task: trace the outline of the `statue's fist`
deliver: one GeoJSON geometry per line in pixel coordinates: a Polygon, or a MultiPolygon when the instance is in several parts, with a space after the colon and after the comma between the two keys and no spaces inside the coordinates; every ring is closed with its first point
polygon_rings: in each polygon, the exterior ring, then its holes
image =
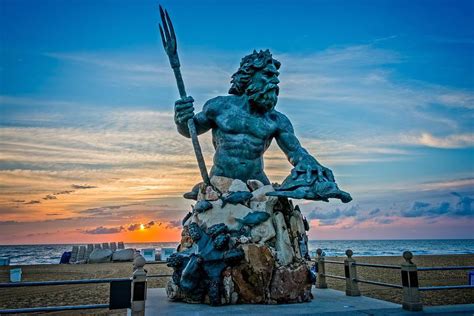
{"type": "Polygon", "coordinates": [[[193,105],[194,99],[190,96],[180,99],[175,102],[175,113],[174,117],[176,125],[177,124],[184,124],[190,119],[194,117],[194,109],[193,105]]]}
{"type": "Polygon", "coordinates": [[[302,158],[292,170],[291,173],[293,179],[298,178],[300,174],[306,174],[306,181],[311,184],[314,178],[319,182],[335,182],[334,176],[331,170],[325,167],[320,164],[312,157],[308,155],[302,158]]]}

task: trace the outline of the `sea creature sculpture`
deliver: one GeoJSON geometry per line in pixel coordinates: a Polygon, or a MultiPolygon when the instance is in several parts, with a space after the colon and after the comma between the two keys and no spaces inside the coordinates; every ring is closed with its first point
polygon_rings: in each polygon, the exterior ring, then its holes
{"type": "Polygon", "coordinates": [[[192,212],[188,212],[185,217],[184,217],[182,221],[182,225],[184,226],[184,225],[188,219],[192,216],[192,212]]]}
{"type": "Polygon", "coordinates": [[[217,237],[220,234],[226,234],[229,230],[227,226],[223,223],[219,223],[221,224],[217,224],[213,225],[207,229],[207,233],[213,238],[217,237]]]}
{"type": "Polygon", "coordinates": [[[278,196],[290,198],[313,200],[319,200],[329,202],[329,198],[335,198],[339,199],[344,203],[349,203],[352,199],[349,193],[346,192],[339,189],[336,183],[332,181],[319,181],[315,175],[308,176],[307,174],[292,171],[292,172],[284,181],[281,186],[276,188],[276,191],[268,192],[266,196],[278,196]]]}
{"type": "Polygon", "coordinates": [[[233,248],[229,250],[229,243],[230,237],[227,233],[229,228],[224,224],[217,224],[210,227],[206,233],[197,223],[191,223],[188,227],[190,235],[194,242],[193,247],[182,252],[172,254],[167,260],[168,266],[172,267],[174,271],[172,280],[177,286],[189,296],[197,301],[201,301],[205,293],[208,293],[211,305],[220,305],[221,301],[222,273],[226,268],[237,264],[243,259],[244,255],[242,249],[233,248]]]}
{"type": "Polygon", "coordinates": [[[307,217],[303,217],[303,222],[305,231],[309,231],[310,230],[310,226],[306,218],[307,217]]]}
{"type": "Polygon", "coordinates": [[[204,212],[212,208],[213,206],[209,201],[203,200],[199,200],[193,208],[195,212],[199,214],[204,212]]]}
{"type": "Polygon", "coordinates": [[[251,192],[245,191],[236,191],[238,192],[233,192],[228,195],[225,197],[221,198],[223,203],[222,204],[222,208],[228,203],[235,205],[238,204],[244,204],[248,202],[253,196],[251,192]]]}
{"type": "Polygon", "coordinates": [[[183,196],[186,199],[197,200],[199,192],[200,189],[203,183],[201,182],[195,185],[190,192],[185,193],[183,196]]]}
{"type": "Polygon", "coordinates": [[[243,227],[245,225],[250,226],[255,226],[265,221],[269,218],[270,218],[270,214],[266,212],[258,211],[254,212],[252,212],[247,214],[243,219],[236,218],[236,221],[242,224],[243,227]]]}

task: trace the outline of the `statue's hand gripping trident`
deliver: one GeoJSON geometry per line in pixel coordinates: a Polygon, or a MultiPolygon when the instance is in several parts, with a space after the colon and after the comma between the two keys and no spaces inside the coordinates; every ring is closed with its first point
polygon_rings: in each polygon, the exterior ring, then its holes
{"type": "MultiPolygon", "coordinates": [[[[177,44],[175,32],[170,18],[167,11],[160,6],[159,7],[161,21],[163,26],[159,25],[160,34],[165,51],[169,57],[169,61],[174,73],[176,80],[180,96],[183,101],[189,99],[186,93],[185,88],[180,69],[180,64],[177,49],[177,44]]],[[[210,185],[210,182],[207,170],[198,139],[195,123],[193,118],[190,118],[187,122],[189,132],[202,178],[207,185],[210,185]]]]}

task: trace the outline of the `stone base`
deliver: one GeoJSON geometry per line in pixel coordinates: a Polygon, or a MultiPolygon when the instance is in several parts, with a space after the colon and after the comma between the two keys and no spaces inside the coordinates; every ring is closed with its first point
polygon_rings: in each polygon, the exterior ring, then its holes
{"type": "Polygon", "coordinates": [[[168,259],[168,265],[174,268],[173,278],[168,285],[167,292],[169,299],[193,303],[209,303],[213,305],[246,303],[257,304],[297,303],[311,300],[311,285],[315,278],[309,267],[306,230],[308,226],[298,207],[293,207],[292,202],[286,198],[265,195],[275,189],[270,185],[264,185],[255,179],[245,183],[241,181],[222,177],[212,177],[212,186],[200,186],[198,194],[198,202],[191,213],[184,219],[182,237],[178,252],[168,259]]]}
{"type": "Polygon", "coordinates": [[[238,266],[231,268],[231,281],[233,285],[234,292],[238,303],[263,304],[292,303],[303,302],[311,300],[311,284],[310,271],[308,265],[303,261],[286,266],[277,266],[276,261],[269,247],[264,245],[248,244],[243,246],[245,254],[245,261],[238,266]]]}

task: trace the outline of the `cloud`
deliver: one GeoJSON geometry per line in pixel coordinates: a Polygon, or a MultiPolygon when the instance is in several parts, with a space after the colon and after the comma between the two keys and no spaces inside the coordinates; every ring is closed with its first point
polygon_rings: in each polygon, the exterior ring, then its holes
{"type": "Polygon", "coordinates": [[[465,196],[453,191],[452,195],[458,197],[458,203],[453,207],[448,201],[444,201],[440,203],[434,205],[430,203],[418,201],[414,202],[411,208],[400,212],[400,216],[405,217],[437,217],[442,216],[457,217],[474,216],[474,211],[472,208],[472,204],[474,201],[471,197],[465,196]]]}
{"type": "Polygon", "coordinates": [[[45,200],[53,200],[58,198],[54,195],[49,194],[47,195],[41,199],[45,200]]]}
{"type": "Polygon", "coordinates": [[[76,191],[72,190],[64,190],[62,191],[61,191],[53,193],[53,195],[59,195],[70,194],[76,191]]]}
{"type": "Polygon", "coordinates": [[[418,185],[418,189],[423,190],[427,190],[454,189],[458,189],[463,187],[467,188],[472,187],[474,187],[474,178],[463,178],[459,179],[452,179],[441,181],[429,182],[425,182],[418,185]]]}
{"type": "Polygon", "coordinates": [[[359,210],[359,206],[352,206],[342,210],[338,208],[334,210],[325,211],[320,209],[321,208],[316,208],[309,212],[306,216],[307,219],[312,220],[318,220],[318,226],[330,226],[334,225],[338,223],[342,220],[346,218],[352,218],[356,216],[359,210]]]}
{"type": "Polygon", "coordinates": [[[89,234],[113,234],[121,232],[125,229],[124,228],[123,226],[113,227],[108,227],[100,226],[93,229],[88,230],[84,230],[84,233],[89,234]]]}
{"type": "MultiPolygon", "coordinates": [[[[308,213],[307,218],[311,220],[318,220],[318,225],[322,227],[327,226],[335,226],[339,229],[356,229],[359,227],[373,227],[378,224],[383,225],[390,225],[406,219],[417,221],[421,218],[424,223],[431,224],[438,222],[436,219],[453,220],[458,220],[474,217],[474,211],[472,206],[474,202],[474,198],[457,192],[448,193],[446,191],[438,193],[428,201],[417,200],[411,203],[410,207],[403,208],[404,201],[399,207],[398,203],[394,203],[390,206],[382,206],[366,210],[358,205],[343,209],[338,208],[326,211],[320,208],[314,209],[308,213]],[[456,197],[456,201],[448,200],[449,196],[456,197]],[[440,200],[441,197],[447,200],[440,200]]],[[[368,203],[374,203],[380,205],[380,200],[375,200],[368,203]]],[[[385,202],[385,197],[381,199],[385,202]]]]}
{"type": "Polygon", "coordinates": [[[328,220],[337,219],[343,217],[352,217],[356,215],[358,208],[357,206],[352,206],[352,207],[342,210],[338,208],[332,211],[322,211],[315,209],[310,212],[306,217],[311,220],[316,219],[324,220],[328,220]]]}
{"type": "Polygon", "coordinates": [[[394,219],[386,218],[379,218],[375,220],[378,224],[381,224],[386,225],[390,224],[394,222],[394,219]]]}
{"type": "Polygon", "coordinates": [[[28,202],[23,203],[26,205],[40,204],[42,202],[38,200],[31,200],[28,202]]]}
{"type": "Polygon", "coordinates": [[[74,184],[70,186],[74,189],[88,189],[97,188],[97,186],[87,185],[80,185],[74,184]]]}
{"type": "Polygon", "coordinates": [[[474,202],[474,199],[471,198],[467,196],[463,196],[460,194],[456,192],[452,192],[451,194],[459,198],[459,200],[457,204],[456,203],[456,208],[454,212],[454,214],[462,216],[470,216],[474,215],[474,212],[472,208],[472,202],[474,202]]]}
{"type": "MultiPolygon", "coordinates": [[[[39,200],[49,192],[54,196],[71,194],[50,205],[59,204],[47,212],[64,212],[71,216],[77,213],[89,217],[107,228],[122,224],[125,230],[139,221],[157,218],[171,228],[181,225],[177,215],[163,215],[163,208],[149,206],[164,201],[175,209],[180,209],[181,195],[200,179],[189,141],[176,133],[171,104],[141,99],[135,104],[109,104],[63,100],[0,96],[0,104],[36,107],[38,114],[23,113],[23,119],[1,127],[2,166],[0,182],[10,184],[4,195],[7,199],[16,198],[11,192],[25,192],[17,197],[24,201],[39,200]],[[76,110],[69,113],[63,112],[58,116],[40,112],[50,107],[76,110]],[[134,202],[151,204],[145,207],[98,206],[134,202]],[[49,124],[37,124],[35,117],[45,121],[49,124]],[[93,187],[97,190],[82,192],[78,190],[93,187]]],[[[447,149],[472,147],[473,92],[405,79],[392,67],[409,59],[396,51],[378,47],[377,40],[373,44],[333,47],[311,54],[274,54],[283,62],[281,96],[278,108],[289,115],[304,146],[330,167],[341,166],[341,172],[335,172],[338,179],[356,181],[361,168],[343,169],[347,165],[362,167],[371,163],[416,160],[421,146],[447,149]]],[[[53,54],[49,57],[92,67],[100,80],[130,78],[134,81],[119,82],[119,88],[134,83],[147,84],[158,97],[170,95],[154,88],[175,92],[172,75],[165,59],[158,63],[132,55],[112,56],[97,54],[53,54]]],[[[343,222],[363,223],[396,221],[402,210],[414,218],[440,216],[467,216],[471,211],[471,201],[467,197],[463,203],[450,201],[447,214],[445,203],[429,201],[430,205],[413,207],[411,201],[428,203],[421,197],[412,198],[391,217],[387,218],[388,211],[383,203],[355,209],[338,209],[332,206],[328,212],[316,208],[307,216],[325,225],[343,222]]],[[[241,57],[232,52],[226,55],[209,54],[198,63],[187,62],[186,79],[193,83],[194,98],[201,100],[227,92],[230,75],[241,57]]],[[[416,185],[404,180],[383,185],[383,190],[397,186],[405,191],[441,189],[458,190],[457,186],[472,185],[474,179],[455,179],[416,185]]],[[[271,179],[287,176],[290,167],[281,151],[275,146],[265,154],[266,169],[271,179]]],[[[199,137],[207,160],[210,164],[214,150],[208,133],[199,137]]],[[[373,182],[365,172],[357,186],[362,192],[361,187],[373,182]]],[[[370,187],[382,191],[378,183],[370,187]]]]}
{"type": "Polygon", "coordinates": [[[429,133],[423,133],[418,137],[412,138],[412,143],[426,146],[436,148],[448,149],[459,148],[466,148],[474,146],[474,134],[455,134],[439,137],[434,136],[429,133]]]}
{"type": "Polygon", "coordinates": [[[414,217],[431,216],[436,217],[450,212],[450,202],[443,202],[438,205],[431,205],[430,203],[415,201],[410,209],[401,211],[401,215],[404,217],[414,217]]]}
{"type": "Polygon", "coordinates": [[[128,231],[132,231],[139,230],[142,224],[138,223],[134,223],[136,224],[130,224],[127,228],[128,231]]]}
{"type": "Polygon", "coordinates": [[[380,216],[384,215],[383,214],[380,208],[376,208],[368,212],[361,210],[358,211],[356,216],[354,218],[354,225],[368,221],[370,221],[376,219],[376,217],[380,216]]]}
{"type": "Polygon", "coordinates": [[[155,221],[151,221],[145,224],[138,223],[130,224],[127,228],[128,231],[134,231],[139,230],[143,228],[144,229],[148,229],[154,226],[155,225],[155,221]]]}
{"type": "Polygon", "coordinates": [[[12,225],[20,223],[18,221],[10,220],[8,221],[0,221],[0,226],[7,225],[12,225]]]}
{"type": "Polygon", "coordinates": [[[373,216],[380,213],[381,209],[380,211],[380,208],[376,208],[369,212],[369,216],[373,216]]]}
{"type": "Polygon", "coordinates": [[[182,226],[182,221],[180,220],[173,220],[168,222],[165,228],[169,229],[178,228],[182,226]]]}

